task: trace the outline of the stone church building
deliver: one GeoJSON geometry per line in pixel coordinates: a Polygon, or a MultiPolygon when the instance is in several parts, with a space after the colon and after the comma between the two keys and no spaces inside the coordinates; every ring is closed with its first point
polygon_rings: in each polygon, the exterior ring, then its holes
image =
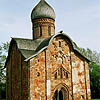
{"type": "Polygon", "coordinates": [[[32,39],[16,38],[12,38],[9,49],[8,56],[6,61],[5,66],[7,69],[7,99],[5,100],[91,100],[90,93],[90,89],[89,68],[89,60],[85,56],[81,54],[76,44],[72,41],[70,37],[61,31],[62,32],[56,33],[55,32],[55,13],[53,9],[45,0],[41,0],[33,9],[31,14],[32,28],[32,32],[33,36],[32,39]]]}

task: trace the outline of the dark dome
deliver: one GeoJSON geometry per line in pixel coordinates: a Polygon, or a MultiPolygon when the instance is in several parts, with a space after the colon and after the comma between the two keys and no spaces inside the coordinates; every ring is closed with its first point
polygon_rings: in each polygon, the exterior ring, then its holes
{"type": "Polygon", "coordinates": [[[31,20],[39,18],[50,18],[55,20],[55,13],[53,9],[45,0],[41,0],[33,9],[31,15],[31,20]]]}

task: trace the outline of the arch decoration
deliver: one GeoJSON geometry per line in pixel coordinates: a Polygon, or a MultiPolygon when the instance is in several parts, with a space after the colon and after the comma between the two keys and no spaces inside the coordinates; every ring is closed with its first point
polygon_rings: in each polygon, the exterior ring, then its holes
{"type": "Polygon", "coordinates": [[[54,91],[52,98],[52,100],[69,100],[69,91],[68,86],[67,86],[64,84],[59,84],[54,91]]]}

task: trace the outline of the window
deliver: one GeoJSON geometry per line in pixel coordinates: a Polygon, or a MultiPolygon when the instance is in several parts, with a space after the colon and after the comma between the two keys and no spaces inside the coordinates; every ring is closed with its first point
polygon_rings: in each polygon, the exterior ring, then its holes
{"type": "Polygon", "coordinates": [[[57,71],[55,74],[55,79],[57,79],[57,71]]]}
{"type": "Polygon", "coordinates": [[[66,80],[68,77],[68,73],[66,71],[66,80]]]}
{"type": "Polygon", "coordinates": [[[42,25],[40,25],[40,36],[42,36],[42,25]]]}
{"type": "Polygon", "coordinates": [[[55,50],[57,48],[56,43],[53,43],[55,50]]]}
{"type": "Polygon", "coordinates": [[[48,26],[48,33],[50,37],[51,35],[51,26],[48,26]]]}
{"type": "Polygon", "coordinates": [[[60,68],[60,74],[61,72],[60,76],[61,80],[63,77],[62,68],[60,68]]]}
{"type": "Polygon", "coordinates": [[[59,47],[61,47],[61,41],[59,41],[59,47]]]}

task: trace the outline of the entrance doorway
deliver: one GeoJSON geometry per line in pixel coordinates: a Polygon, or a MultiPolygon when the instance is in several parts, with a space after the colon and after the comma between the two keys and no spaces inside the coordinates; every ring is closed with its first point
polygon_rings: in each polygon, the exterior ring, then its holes
{"type": "Polygon", "coordinates": [[[63,94],[61,90],[59,92],[59,100],[63,100],[63,94]]]}
{"type": "Polygon", "coordinates": [[[63,88],[56,90],[55,92],[52,100],[68,100],[68,91],[67,91],[63,88]]]}

